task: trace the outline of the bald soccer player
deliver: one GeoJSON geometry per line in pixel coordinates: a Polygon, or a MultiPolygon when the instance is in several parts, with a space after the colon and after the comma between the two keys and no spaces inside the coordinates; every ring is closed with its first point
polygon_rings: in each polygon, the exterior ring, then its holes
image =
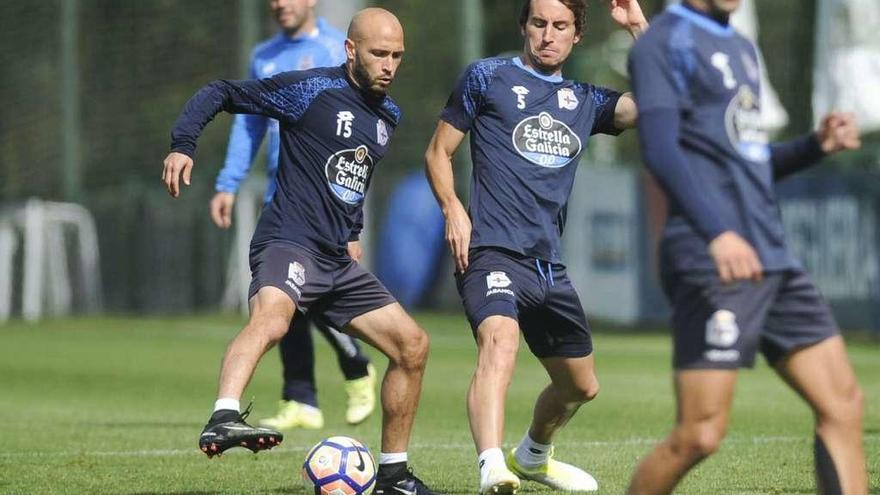
{"type": "Polygon", "coordinates": [[[400,118],[400,110],[386,94],[404,55],[403,29],[394,15],[382,9],[371,8],[358,12],[350,23],[345,46],[347,60],[342,66],[281,73],[268,79],[240,81],[215,81],[198,91],[185,106],[172,131],[171,152],[164,162],[163,180],[172,197],[180,195],[180,182],[189,185],[197,139],[205,125],[219,112],[259,114],[279,120],[281,143],[276,195],[262,213],[251,244],[250,262],[252,273],[249,322],[229,345],[222,364],[218,396],[212,415],[199,438],[199,448],[210,457],[240,445],[256,452],[280,444],[283,435],[276,430],[251,426],[244,421],[248,412],[241,413],[239,400],[263,354],[285,335],[297,310],[323,319],[374,346],[390,359],[380,393],[383,410],[382,442],[375,493],[400,492],[406,495],[432,495],[432,491],[407,468],[407,450],[428,352],[428,336],[375,277],[354,261],[347,251],[347,243],[362,229],[362,204],[375,166],[388,149],[390,138],[400,118]]]}

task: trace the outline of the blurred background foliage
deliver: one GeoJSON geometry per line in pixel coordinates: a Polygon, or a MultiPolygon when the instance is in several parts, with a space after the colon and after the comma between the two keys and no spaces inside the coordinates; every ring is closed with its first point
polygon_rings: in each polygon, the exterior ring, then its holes
{"type": "MultiPolygon", "coordinates": [[[[81,202],[95,215],[101,234],[102,267],[108,308],[144,309],[158,307],[183,309],[213,304],[219,297],[230,233],[217,230],[208,222],[207,207],[216,173],[222,165],[231,118],[220,114],[200,139],[193,185],[177,203],[167,199],[159,181],[162,160],[168,149],[170,128],[188,97],[212,79],[243,77],[253,42],[272,36],[276,30],[264,0],[53,0],[42,2],[11,0],[0,3],[0,200],[8,204],[30,197],[81,202]],[[197,282],[172,294],[162,288],[183,275],[197,282]]],[[[515,51],[523,46],[518,26],[519,0],[485,0],[481,2],[422,0],[379,0],[370,3],[390,9],[400,17],[406,29],[407,53],[392,93],[404,111],[404,120],[374,181],[374,198],[384,198],[401,176],[422,169],[424,149],[456,78],[470,59],[515,51]],[[467,6],[481,13],[479,25],[468,24],[467,6]]],[[[779,137],[788,137],[810,129],[811,109],[814,3],[800,0],[759,0],[760,41],[772,79],[792,122],[779,137]]],[[[613,25],[602,2],[590,0],[585,37],[565,69],[568,77],[621,89],[629,87],[623,71],[629,37],[613,25]]],[[[639,151],[635,133],[627,133],[620,139],[593,139],[584,165],[594,162],[631,167],[638,166],[639,151]]],[[[880,138],[868,137],[864,151],[843,155],[841,165],[877,168],[880,138]]],[[[662,0],[641,0],[649,17],[662,10],[662,0]]],[[[253,168],[257,176],[263,172],[261,160],[253,168]]]]}

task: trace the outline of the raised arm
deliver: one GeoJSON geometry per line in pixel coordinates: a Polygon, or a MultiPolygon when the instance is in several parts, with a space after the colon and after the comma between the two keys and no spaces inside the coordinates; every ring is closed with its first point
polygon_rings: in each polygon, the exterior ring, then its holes
{"type": "Polygon", "coordinates": [[[438,125],[426,151],[425,157],[426,165],[426,175],[446,220],[446,227],[445,236],[453,256],[458,271],[463,272],[468,264],[468,253],[472,227],[468,213],[455,192],[452,159],[466,134],[445,121],[441,120],[438,125]]]}
{"type": "Polygon", "coordinates": [[[629,32],[635,40],[648,29],[648,22],[637,0],[609,0],[608,5],[612,19],[620,26],[629,32]]]}

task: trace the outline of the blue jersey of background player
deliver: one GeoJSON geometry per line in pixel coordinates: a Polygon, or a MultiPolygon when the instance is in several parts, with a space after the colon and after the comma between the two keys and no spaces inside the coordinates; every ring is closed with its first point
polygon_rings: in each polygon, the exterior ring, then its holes
{"type": "Polygon", "coordinates": [[[345,42],[346,62],[343,66],[282,73],[267,79],[242,81],[216,81],[199,90],[185,106],[172,132],[172,151],[164,161],[163,180],[173,198],[180,194],[180,181],[189,184],[196,141],[204,126],[220,111],[262,114],[279,120],[281,144],[276,194],[262,213],[251,246],[250,262],[253,276],[249,295],[251,314],[248,324],[229,345],[222,365],[218,395],[212,416],[200,435],[199,446],[210,457],[238,445],[256,451],[274,446],[282,436],[277,430],[250,427],[240,409],[240,399],[262,355],[285,335],[296,311],[315,312],[330,323],[368,341],[389,358],[381,393],[383,409],[382,437],[375,491],[377,495],[399,492],[426,495],[433,493],[407,468],[407,451],[428,351],[428,336],[394,299],[378,279],[353,260],[346,252],[348,242],[360,227],[363,202],[375,167],[388,148],[389,142],[400,117],[399,110],[386,93],[394,78],[404,53],[403,29],[395,15],[377,7],[359,11],[351,21],[345,42]]]}
{"type": "MultiPolygon", "coordinates": [[[[467,68],[450,97],[426,155],[429,178],[446,220],[446,236],[455,259],[457,285],[478,346],[478,366],[469,392],[468,411],[480,467],[480,493],[509,493],[519,488],[519,478],[537,481],[561,491],[595,491],[597,482],[586,471],[551,459],[551,438],[582,404],[595,396],[599,388],[594,372],[590,331],[577,294],[561,263],[560,242],[565,206],[572,189],[578,162],[590,136],[597,133],[615,134],[635,125],[636,111],[633,99],[616,91],[563,79],[560,68],[582,35],[586,5],[585,0],[527,0],[522,3],[520,22],[525,44],[520,56],[479,60],[467,68]],[[552,381],[536,402],[531,428],[506,461],[502,452],[504,402],[515,362],[520,329],[532,353],[540,359],[552,381]],[[473,169],[469,207],[466,211],[454,192],[451,158],[469,131],[473,169]]],[[[611,1],[612,17],[636,36],[647,25],[637,1],[611,1]]]]}
{"type": "MultiPolygon", "coordinates": [[[[269,5],[280,31],[274,37],[256,46],[250,58],[250,77],[254,79],[270,77],[283,72],[341,65],[345,60],[344,43],[345,35],[328,24],[325,19],[316,17],[314,1],[306,0],[270,0],[269,5]]],[[[215,195],[210,204],[211,217],[220,228],[229,228],[232,221],[232,212],[238,189],[245,178],[264,137],[268,133],[266,204],[275,193],[279,150],[279,130],[278,121],[262,115],[237,114],[230,135],[225,163],[217,178],[215,195]]],[[[308,317],[294,318],[293,326],[279,344],[284,381],[278,413],[274,416],[262,419],[260,425],[283,430],[298,427],[313,429],[322,427],[324,423],[318,404],[314,368],[314,345],[308,317]]],[[[318,319],[316,325],[333,349],[346,381],[345,387],[348,397],[346,421],[352,424],[361,423],[373,411],[375,403],[375,371],[355,339],[334,329],[318,319]]],[[[349,243],[349,253],[359,262],[360,242],[349,243]]]]}
{"type": "Polygon", "coordinates": [[[770,144],[760,125],[760,70],[755,46],[728,26],[728,15],[738,7],[740,0],[691,0],[672,6],[652,21],[652,27],[631,51],[629,67],[639,112],[639,130],[645,162],[669,195],[670,210],[661,248],[663,283],[673,307],[675,386],[678,408],[676,429],[641,463],[630,485],[630,494],[669,494],[688,469],[716,450],[726,430],[738,368],[752,366],[758,349],[814,410],[816,421],[816,464],[820,493],[867,493],[867,485],[861,443],[861,394],[829,307],[788,251],[774,191],[774,182],[815,162],[826,153],[859,147],[858,130],[850,114],[833,113],[823,118],[818,131],[786,143],[770,144]]]}

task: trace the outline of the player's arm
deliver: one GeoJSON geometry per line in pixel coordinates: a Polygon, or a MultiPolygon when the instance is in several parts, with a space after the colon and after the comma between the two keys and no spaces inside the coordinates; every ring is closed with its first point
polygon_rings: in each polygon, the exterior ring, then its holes
{"type": "Polygon", "coordinates": [[[632,93],[628,92],[621,95],[617,101],[614,111],[614,127],[621,130],[631,129],[636,127],[638,118],[638,111],[635,100],[632,93]]]}
{"type": "Polygon", "coordinates": [[[215,224],[221,228],[230,228],[232,220],[231,216],[237,192],[241,184],[247,176],[268,127],[269,119],[258,115],[243,115],[236,115],[231,129],[224,167],[219,171],[215,184],[215,194],[210,203],[211,216],[215,224]]]}
{"type": "Polygon", "coordinates": [[[861,146],[860,133],[854,115],[850,113],[833,112],[823,117],[817,130],[786,142],[770,144],[771,161],[775,179],[780,180],[814,164],[829,154],[841,151],[857,149],[861,146]]]}
{"type": "Polygon", "coordinates": [[[425,156],[426,166],[426,175],[446,220],[446,227],[445,236],[453,256],[458,271],[462,272],[468,267],[468,252],[471,235],[472,225],[467,211],[456,194],[454,185],[453,156],[463,140],[465,133],[441,119],[428,146],[425,156]]]}
{"type": "Polygon", "coordinates": [[[165,160],[162,179],[171,195],[176,198],[180,192],[181,176],[184,184],[189,185],[190,181],[196,142],[205,126],[221,111],[238,114],[251,114],[267,116],[282,121],[294,121],[292,94],[280,91],[295,81],[295,73],[283,73],[269,79],[239,81],[217,80],[199,90],[187,103],[175,124],[171,134],[172,139],[171,152],[165,160]]]}
{"type": "Polygon", "coordinates": [[[648,22],[637,0],[609,0],[608,5],[612,19],[620,26],[629,32],[634,39],[638,39],[648,28],[648,22]]]}
{"type": "Polygon", "coordinates": [[[361,207],[358,212],[352,229],[349,238],[347,246],[347,251],[350,257],[356,262],[360,262],[363,253],[362,246],[360,242],[360,235],[363,229],[363,217],[364,219],[363,207],[361,207]]]}
{"type": "Polygon", "coordinates": [[[639,104],[638,131],[643,158],[646,165],[671,200],[675,202],[697,231],[707,241],[709,253],[715,262],[721,280],[726,283],[736,280],[761,279],[763,270],[760,260],[751,245],[741,237],[726,220],[719,210],[721,206],[710,201],[703,192],[680,144],[681,112],[681,88],[676,84],[671,72],[679,68],[670,66],[657,44],[647,44],[643,42],[634,48],[630,55],[629,66],[635,97],[639,104]]]}
{"type": "Polygon", "coordinates": [[[494,75],[489,71],[478,69],[479,61],[467,68],[457,82],[441,114],[439,123],[426,151],[426,174],[435,196],[446,219],[445,236],[448,243],[458,271],[462,272],[467,268],[472,226],[468,212],[455,193],[453,167],[453,156],[472,125],[483,105],[485,94],[494,75]]]}

